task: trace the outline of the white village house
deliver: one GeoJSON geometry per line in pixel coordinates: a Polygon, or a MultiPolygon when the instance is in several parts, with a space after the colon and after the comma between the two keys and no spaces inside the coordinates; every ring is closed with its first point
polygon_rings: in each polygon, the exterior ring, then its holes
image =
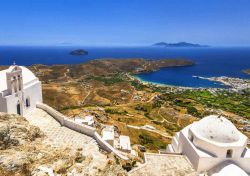
{"type": "Polygon", "coordinates": [[[14,64],[14,65],[10,66],[8,69],[0,71],[0,112],[13,113],[17,114],[24,115],[31,110],[35,108],[37,103],[42,103],[42,92],[41,83],[37,77],[27,68],[22,66],[18,66],[14,64]]]}
{"type": "Polygon", "coordinates": [[[205,117],[199,121],[189,125],[182,130],[176,134],[172,141],[172,144],[167,145],[167,152],[174,153],[179,153],[187,156],[193,166],[199,173],[206,172],[210,175],[246,175],[250,174],[250,151],[247,147],[248,139],[245,135],[238,131],[234,124],[224,117],[213,115],[205,117]]]}
{"type": "Polygon", "coordinates": [[[89,126],[93,126],[95,122],[94,119],[94,117],[90,115],[86,115],[88,116],[85,116],[83,120],[83,124],[85,124],[89,126]]]}
{"type": "Polygon", "coordinates": [[[102,134],[102,139],[109,143],[111,146],[114,146],[115,142],[115,133],[114,126],[108,125],[106,125],[104,129],[103,127],[102,134]]]}
{"type": "Polygon", "coordinates": [[[119,149],[122,151],[130,153],[132,151],[131,144],[129,136],[121,135],[119,137],[119,149]]]}

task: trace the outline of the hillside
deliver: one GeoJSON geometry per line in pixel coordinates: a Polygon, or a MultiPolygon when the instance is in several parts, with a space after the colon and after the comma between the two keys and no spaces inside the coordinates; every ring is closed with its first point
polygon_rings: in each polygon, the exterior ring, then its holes
{"type": "MultiPolygon", "coordinates": [[[[238,128],[243,129],[244,125],[242,121],[250,118],[249,99],[249,90],[243,94],[233,93],[226,90],[219,90],[215,92],[210,90],[187,90],[176,87],[164,87],[143,83],[134,78],[133,74],[158,70],[162,67],[193,65],[193,62],[186,60],[168,60],[168,59],[153,61],[141,59],[104,59],[100,60],[94,60],[86,63],[73,65],[55,65],[51,66],[41,65],[34,65],[29,67],[39,78],[42,81],[44,102],[64,114],[72,118],[76,116],[84,117],[86,115],[94,115],[100,124],[112,124],[116,126],[120,134],[126,135],[130,136],[133,147],[135,147],[139,144],[145,146],[148,151],[157,153],[159,149],[164,149],[171,140],[172,136],[181,129],[192,122],[209,114],[223,114],[233,121],[238,128]],[[153,126],[156,130],[155,132],[149,131],[139,127],[146,125],[153,126]],[[135,126],[133,128],[127,125],[135,126]]],[[[250,132],[243,131],[249,138],[250,132]]]]}
{"type": "Polygon", "coordinates": [[[149,151],[156,152],[160,149],[165,147],[171,140],[171,136],[187,125],[200,118],[212,113],[222,113],[237,121],[242,118],[250,118],[250,112],[247,107],[249,101],[248,94],[243,94],[227,93],[225,90],[217,93],[212,93],[208,90],[194,90],[190,91],[177,88],[165,87],[160,87],[148,84],[144,84],[131,76],[141,72],[148,72],[157,70],[163,67],[180,66],[193,65],[193,62],[186,60],[172,60],[166,59],[154,61],[155,60],[133,59],[103,59],[99,60],[94,60],[86,63],[73,65],[56,65],[52,66],[40,65],[31,66],[30,68],[39,78],[43,83],[43,94],[44,102],[70,117],[78,116],[82,116],[90,114],[96,116],[99,122],[105,124],[112,124],[118,127],[120,134],[129,135],[133,145],[139,144],[145,146],[149,151]],[[150,125],[156,128],[162,135],[141,129],[130,128],[127,125],[137,126],[150,125]],[[235,106],[239,98],[244,102],[235,106]]]}
{"type": "Polygon", "coordinates": [[[46,81],[50,80],[50,81],[54,80],[59,81],[65,81],[65,78],[70,79],[80,79],[87,76],[99,76],[112,74],[117,73],[129,73],[134,74],[142,72],[149,72],[157,70],[164,67],[181,66],[186,66],[195,64],[191,60],[177,59],[166,59],[156,60],[134,59],[100,59],[96,60],[92,60],[86,63],[71,65],[54,65],[50,66],[44,65],[34,65],[29,68],[38,74],[40,79],[46,81]]]}
{"type": "Polygon", "coordinates": [[[77,174],[86,175],[84,174],[97,175],[126,175],[119,164],[115,164],[115,158],[111,155],[105,156],[106,161],[101,163],[83,150],[79,148],[77,149],[71,147],[62,148],[64,147],[57,147],[57,145],[53,145],[46,140],[47,136],[37,127],[30,125],[28,121],[24,118],[19,116],[0,113],[0,175],[5,176],[47,175],[49,172],[60,175],[77,174]],[[99,166],[95,164],[99,162],[99,166]]]}

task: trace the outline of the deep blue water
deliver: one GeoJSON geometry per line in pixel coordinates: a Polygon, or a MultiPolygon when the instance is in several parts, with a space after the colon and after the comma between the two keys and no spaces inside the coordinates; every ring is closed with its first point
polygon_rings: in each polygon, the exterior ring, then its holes
{"type": "Polygon", "coordinates": [[[0,46],[0,65],[10,65],[14,61],[19,65],[45,64],[49,65],[56,64],[73,64],[85,62],[93,59],[108,58],[140,58],[151,59],[174,58],[181,58],[193,60],[196,64],[194,66],[182,67],[165,68],[155,72],[137,75],[140,79],[151,82],[173,85],[179,86],[198,87],[224,87],[219,84],[205,80],[195,78],[191,76],[202,76],[206,77],[217,76],[226,76],[250,79],[250,76],[242,73],[242,69],[250,68],[250,47],[241,48],[239,47],[225,48],[221,47],[216,48],[212,47],[206,48],[168,48],[146,47],[70,47],[28,47],[0,46]],[[74,49],[78,49],[80,48],[86,49],[89,53],[87,56],[73,56],[68,53],[74,49]]]}

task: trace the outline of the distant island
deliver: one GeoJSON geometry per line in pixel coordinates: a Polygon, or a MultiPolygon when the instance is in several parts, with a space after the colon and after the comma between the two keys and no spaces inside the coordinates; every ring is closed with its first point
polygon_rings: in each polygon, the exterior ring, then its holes
{"type": "Polygon", "coordinates": [[[161,42],[153,44],[153,46],[168,47],[208,47],[208,45],[203,45],[190,43],[184,42],[172,43],[161,42]]]}
{"type": "Polygon", "coordinates": [[[78,50],[71,51],[70,54],[73,55],[78,56],[83,55],[87,55],[88,53],[88,51],[81,49],[76,49],[78,50]]]}
{"type": "Polygon", "coordinates": [[[244,73],[250,75],[250,69],[245,69],[247,70],[243,70],[244,73]]]}

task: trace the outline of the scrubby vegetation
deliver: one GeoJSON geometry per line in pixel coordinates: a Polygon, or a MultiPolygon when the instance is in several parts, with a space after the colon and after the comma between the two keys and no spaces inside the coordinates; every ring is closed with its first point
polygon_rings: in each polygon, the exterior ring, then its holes
{"type": "Polygon", "coordinates": [[[142,84],[138,81],[136,80],[134,80],[129,83],[131,83],[131,87],[132,86],[138,91],[139,91],[143,90],[146,86],[142,84]]]}
{"type": "Polygon", "coordinates": [[[136,133],[139,133],[138,138],[139,145],[140,144],[144,146],[149,150],[152,151],[157,151],[157,150],[166,148],[166,146],[169,142],[170,144],[170,138],[169,140],[165,138],[161,137],[163,136],[153,134],[143,130],[141,130],[136,133]]]}
{"type": "Polygon", "coordinates": [[[102,82],[107,86],[114,85],[112,84],[123,82],[125,81],[122,75],[120,74],[112,74],[108,76],[90,76],[86,79],[90,80],[90,79],[102,82]]]}
{"type": "Polygon", "coordinates": [[[120,110],[107,108],[106,110],[105,108],[105,112],[109,114],[116,114],[121,115],[125,115],[129,112],[125,111],[127,110],[123,111],[120,110]]]}
{"type": "Polygon", "coordinates": [[[201,117],[205,115],[201,112],[200,112],[195,108],[196,106],[201,104],[205,108],[209,108],[220,109],[234,113],[242,116],[246,118],[250,119],[250,92],[249,90],[242,94],[226,91],[220,91],[216,93],[213,94],[208,91],[205,90],[199,91],[186,90],[186,91],[178,93],[168,93],[163,96],[165,100],[170,101],[176,106],[179,106],[187,108],[187,112],[195,116],[201,117]]]}
{"type": "Polygon", "coordinates": [[[147,113],[151,112],[152,108],[153,108],[151,104],[149,103],[140,104],[142,103],[138,104],[135,106],[135,110],[142,111],[146,113],[147,113]]]}

